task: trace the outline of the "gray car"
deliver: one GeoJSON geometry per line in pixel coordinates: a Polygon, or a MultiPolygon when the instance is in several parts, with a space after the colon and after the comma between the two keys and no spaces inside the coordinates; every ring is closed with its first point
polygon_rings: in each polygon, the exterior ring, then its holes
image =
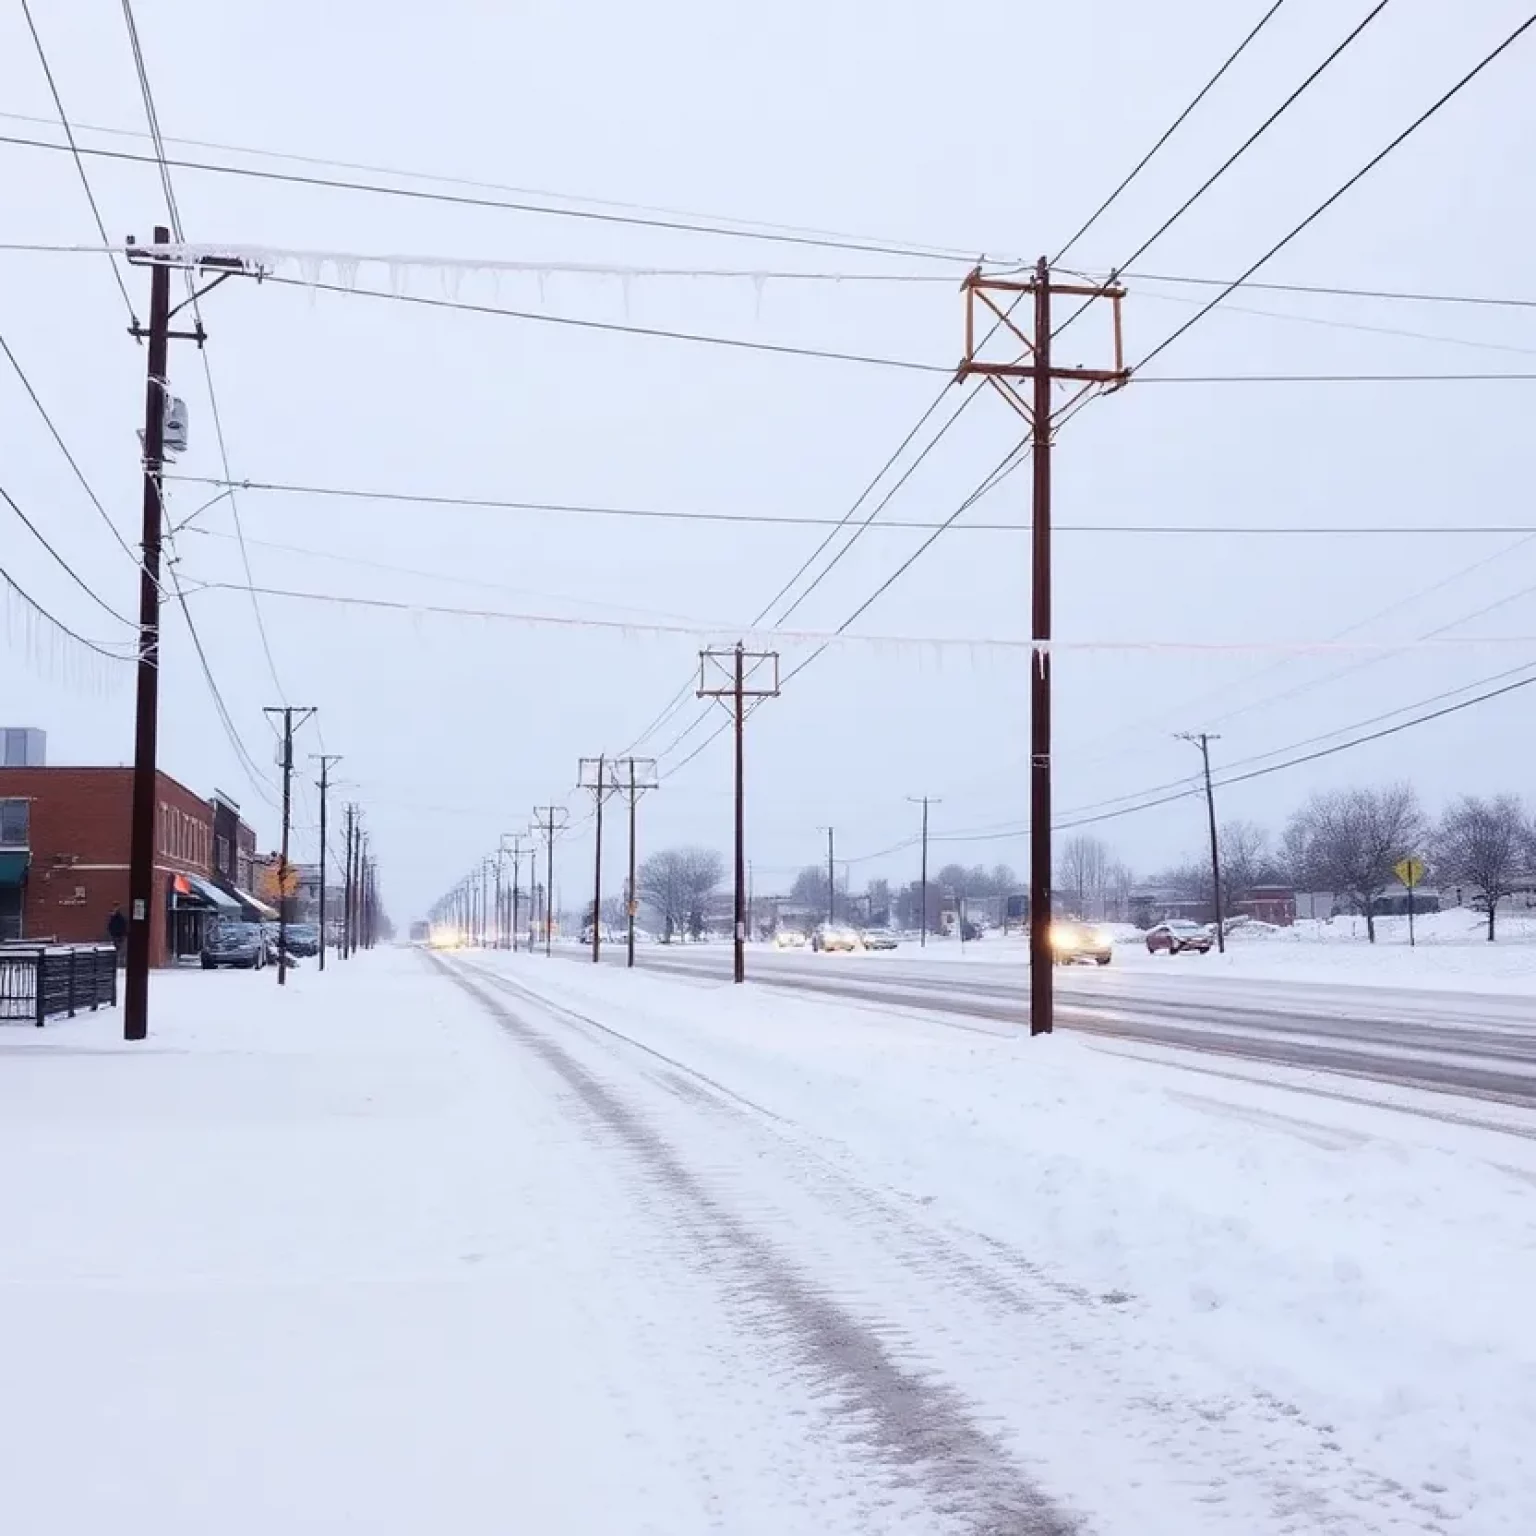
{"type": "Polygon", "coordinates": [[[259,970],[267,963],[267,949],[261,927],[253,922],[222,921],[210,926],[205,936],[200,956],[202,969],[235,968],[259,970]]]}

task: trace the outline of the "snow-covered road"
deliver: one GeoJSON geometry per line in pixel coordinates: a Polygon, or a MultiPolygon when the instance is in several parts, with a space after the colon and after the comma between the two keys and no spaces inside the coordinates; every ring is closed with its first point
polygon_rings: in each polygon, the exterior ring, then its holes
{"type": "MultiPolygon", "coordinates": [[[[1060,1028],[1286,1068],[1328,1072],[1407,1088],[1452,1093],[1536,1108],[1536,1001],[1526,996],[1229,976],[1200,957],[1187,956],[1155,966],[1074,967],[1058,973],[1056,1018],[1060,1028]]],[[[1028,977],[1024,964],[958,963],[949,953],[930,962],[916,954],[819,955],[754,947],[749,959],[749,978],[757,984],[853,1001],[939,1012],[1014,1029],[1027,1017],[1028,977]]],[[[638,957],[646,969],[718,979],[730,969],[727,946],[647,946],[638,957]]],[[[607,958],[621,964],[622,952],[615,946],[607,958]]]]}
{"type": "Polygon", "coordinates": [[[429,956],[381,951],[323,978],[303,970],[284,997],[263,977],[157,977],[155,1034],[145,1047],[122,1047],[110,1018],[0,1034],[0,1289],[8,1432],[0,1438],[0,1517],[14,1530],[168,1536],[283,1532],[840,1533],[1174,1536],[1420,1533],[1526,1536],[1536,1515],[1536,1343],[1527,1321],[1536,1272],[1536,1123],[1516,1110],[1503,1133],[1124,1060],[1089,1039],[964,1032],[910,1014],[513,955],[429,956]]]}

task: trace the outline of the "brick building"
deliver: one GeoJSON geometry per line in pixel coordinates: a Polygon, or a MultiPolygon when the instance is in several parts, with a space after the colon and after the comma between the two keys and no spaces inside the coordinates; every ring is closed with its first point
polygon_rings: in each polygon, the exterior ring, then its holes
{"type": "MultiPolygon", "coordinates": [[[[133,769],[127,767],[0,767],[0,938],[55,939],[63,943],[104,939],[114,905],[129,913],[128,880],[133,769]]],[[[241,916],[240,904],[213,883],[214,806],[165,773],[156,780],[156,849],[151,924],[151,962],[162,966],[199,949],[204,926],[212,915],[241,916]]]]}

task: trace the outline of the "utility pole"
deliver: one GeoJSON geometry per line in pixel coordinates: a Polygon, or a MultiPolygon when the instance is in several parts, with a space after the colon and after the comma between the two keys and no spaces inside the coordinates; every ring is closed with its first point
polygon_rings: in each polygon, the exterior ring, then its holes
{"type": "Polygon", "coordinates": [[[282,749],[283,784],[281,841],[278,888],[279,936],[278,985],[285,985],[287,970],[287,932],[290,903],[289,891],[291,876],[289,856],[291,809],[291,785],[293,765],[293,737],[296,712],[300,717],[300,726],[316,712],[314,708],[295,709],[292,705],[264,709],[266,715],[281,715],[283,722],[282,749]]]}
{"type": "Polygon", "coordinates": [[[601,940],[601,912],[603,807],[606,799],[619,788],[613,777],[613,767],[603,755],[593,758],[580,758],[578,768],[578,787],[591,791],[594,797],[595,817],[595,839],[594,882],[592,912],[592,959],[594,964],[600,962],[601,940]]]}
{"type": "Polygon", "coordinates": [[[1221,739],[1218,735],[1202,732],[1198,733],[1179,733],[1178,738],[1197,746],[1201,753],[1208,815],[1211,866],[1213,881],[1213,900],[1218,952],[1225,954],[1224,924],[1218,832],[1209,754],[1209,741],[1221,739]]]}
{"type": "Polygon", "coordinates": [[[480,872],[480,897],[479,901],[480,923],[480,948],[489,947],[490,924],[489,919],[489,858],[482,858],[480,872]]]}
{"type": "Polygon", "coordinates": [[[1033,466],[1031,527],[1032,577],[1031,634],[1036,646],[1031,666],[1030,929],[1030,1034],[1050,1033],[1053,1029],[1054,958],[1050,943],[1052,907],[1052,746],[1050,641],[1052,637],[1051,453],[1055,421],[1052,390],[1058,380],[1081,386],[1063,406],[1063,416],[1090,392],[1121,388],[1131,376],[1123,361],[1120,308],[1124,292],[1113,273],[1107,283],[1086,285],[1054,282],[1047,257],[1041,256],[1031,279],[992,277],[976,269],[966,278],[965,351],[957,376],[984,377],[1029,424],[1033,466]],[[1052,296],[1082,296],[1085,309],[1096,300],[1109,300],[1113,326],[1114,367],[1108,370],[1052,365],[1052,296]],[[979,353],[1000,330],[1010,354],[1022,344],[1023,356],[1019,361],[987,361],[979,353]],[[1034,299],[1032,335],[1017,327],[1010,317],[1027,294],[1034,299]],[[979,302],[996,320],[978,346],[975,324],[979,302]],[[1019,385],[1028,378],[1034,387],[1027,400],[1019,385]],[[1013,295],[1006,310],[994,295],[1013,295]]]}
{"type": "MultiPolygon", "coordinates": [[[[635,965],[635,944],[636,922],[639,904],[637,886],[637,806],[641,794],[658,787],[657,763],[654,758],[638,759],[632,756],[622,760],[626,771],[618,776],[619,789],[628,802],[628,873],[626,891],[626,915],[627,921],[626,964],[629,969],[635,965]]],[[[620,766],[616,761],[615,770],[620,766]]]]}
{"type": "Polygon", "coordinates": [[[745,981],[746,902],[745,817],[744,808],[744,726],[749,698],[755,707],[760,700],[779,696],[780,687],[778,652],[747,652],[739,641],[733,649],[711,649],[700,652],[700,679],[697,697],[715,699],[728,709],[734,724],[735,758],[734,942],[733,979],[737,985],[745,981]],[[754,677],[766,670],[770,679],[749,687],[754,677]]]}
{"type": "Polygon", "coordinates": [[[835,903],[835,830],[831,825],[817,830],[825,830],[827,837],[827,857],[828,891],[827,921],[830,928],[836,923],[835,903]]]}
{"type": "MultiPolygon", "coordinates": [[[[136,340],[147,341],[145,419],[141,442],[143,486],[134,771],[130,815],[129,913],[124,1000],[124,1039],[134,1041],[148,1037],[148,975],[152,961],[157,794],[158,686],[161,651],[160,613],[163,506],[162,477],[166,451],[165,424],[172,398],[168,378],[169,341],[189,340],[201,348],[207,339],[199,318],[191,331],[172,331],[169,324],[178,311],[248,266],[242,258],[205,255],[180,262],[129,252],[130,264],[151,266],[150,322],[147,330],[135,321],[128,331],[136,340]],[[218,269],[221,275],[174,310],[170,307],[170,272],[178,264],[190,272],[218,269]]],[[[157,225],[153,233],[156,247],[169,244],[171,231],[157,225]]]]}
{"type": "Polygon", "coordinates": [[[567,825],[568,813],[564,807],[555,805],[534,808],[535,827],[545,840],[546,848],[546,886],[544,898],[545,954],[547,959],[552,953],[553,901],[553,844],[557,835],[567,825]]]}
{"type": "Polygon", "coordinates": [[[320,761],[320,775],[317,785],[320,797],[319,820],[319,925],[318,969],[323,973],[326,963],[326,914],[327,836],[327,805],[329,785],[329,769],[341,760],[341,754],[323,754],[311,754],[311,758],[320,761]]]}
{"type": "MultiPolygon", "coordinates": [[[[127,941],[124,1005],[124,1039],[131,1041],[147,1037],[148,984],[153,926],[158,710],[160,563],[162,537],[161,474],[163,467],[165,414],[168,399],[169,267],[152,267],[143,457],[142,552],[134,767],[129,880],[130,920],[127,941]]],[[[153,233],[157,245],[169,241],[169,231],[158,226],[153,233]]]]}
{"type": "Polygon", "coordinates": [[[345,808],[346,823],[344,868],[343,873],[343,912],[341,928],[337,943],[338,958],[346,958],[348,937],[350,932],[353,900],[352,872],[356,806],[349,802],[345,808]]]}
{"type": "Polygon", "coordinates": [[[928,857],[929,835],[929,808],[931,804],[941,804],[942,800],[926,796],[922,797],[907,796],[908,802],[922,805],[920,888],[920,947],[925,947],[928,934],[928,857]]]}
{"type": "MultiPolygon", "coordinates": [[[[511,930],[511,947],[514,952],[519,948],[518,928],[519,924],[519,895],[520,863],[523,850],[522,845],[525,833],[512,834],[513,876],[510,896],[511,912],[510,924],[511,930]]],[[[501,840],[503,853],[509,834],[503,834],[501,840]]]]}

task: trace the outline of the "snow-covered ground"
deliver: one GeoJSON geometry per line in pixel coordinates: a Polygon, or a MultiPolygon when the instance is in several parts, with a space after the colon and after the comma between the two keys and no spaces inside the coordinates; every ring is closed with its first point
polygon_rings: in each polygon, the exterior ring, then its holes
{"type": "Polygon", "coordinates": [[[1085,1038],[976,1034],[915,1017],[715,984],[506,954],[437,960],[383,951],[277,992],[269,977],[157,976],[153,1039],[127,1048],[107,1016],[0,1033],[0,1347],[10,1411],[0,1445],[0,1512],[15,1531],[487,1533],[984,1532],[1174,1536],[1443,1532],[1522,1536],[1536,1526],[1536,1330],[1535,1118],[1506,1110],[1501,1132],[1117,1055],[1085,1038]]]}
{"type": "MultiPolygon", "coordinates": [[[[1536,915],[1500,916],[1496,942],[1486,942],[1486,916],[1464,908],[1415,917],[1415,945],[1410,948],[1406,917],[1377,918],[1377,943],[1368,943],[1364,918],[1303,920],[1288,928],[1247,925],[1229,934],[1226,954],[1149,955],[1142,935],[1125,925],[1109,925],[1117,937],[1114,965],[1132,970],[1265,981],[1323,982],[1329,984],[1536,995],[1536,915]]],[[[1027,941],[1016,933],[990,935],[981,942],[961,946],[957,940],[931,940],[925,947],[904,943],[896,953],[904,961],[921,960],[927,963],[1028,965],[1027,941]]],[[[869,954],[866,959],[879,963],[886,954],[869,954]]]]}

